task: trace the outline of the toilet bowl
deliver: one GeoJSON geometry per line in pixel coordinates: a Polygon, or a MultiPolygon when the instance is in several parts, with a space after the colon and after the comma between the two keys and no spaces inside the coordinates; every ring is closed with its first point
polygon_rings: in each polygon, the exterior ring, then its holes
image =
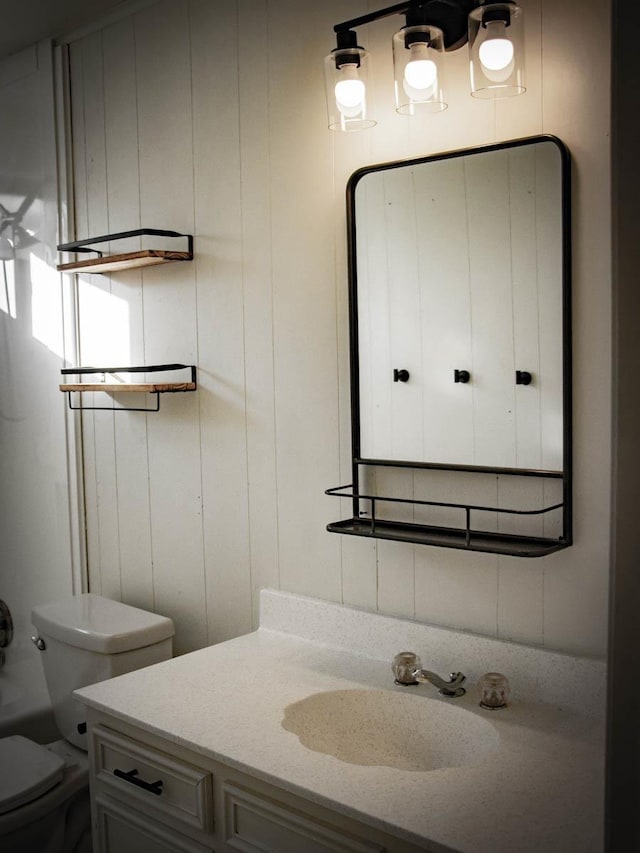
{"type": "Polygon", "coordinates": [[[0,739],[0,852],[5,853],[91,853],[91,825],[89,803],[87,741],[84,706],[73,697],[73,690],[171,658],[174,627],[170,619],[92,594],[85,594],[33,608],[31,620],[39,633],[33,639],[40,651],[56,723],[64,739],[43,746],[19,735],[0,739]]]}

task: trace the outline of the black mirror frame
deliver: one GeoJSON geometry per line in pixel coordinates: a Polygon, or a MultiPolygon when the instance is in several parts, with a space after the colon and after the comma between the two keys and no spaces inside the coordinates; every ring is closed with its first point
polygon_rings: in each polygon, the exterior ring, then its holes
{"type": "Polygon", "coordinates": [[[388,162],[360,168],[351,175],[346,190],[348,252],[350,388],[351,426],[352,484],[326,490],[326,494],[352,498],[353,518],[327,525],[328,531],[519,556],[541,556],[570,546],[573,540],[572,491],[572,372],[571,263],[571,159],[566,145],[556,136],[544,134],[472,148],[456,150],[429,156],[388,162]],[[562,253],[562,315],[563,449],[563,467],[561,472],[534,469],[493,467],[365,458],[361,455],[360,434],[360,396],[356,237],[356,187],[363,177],[374,172],[540,143],[551,142],[557,146],[561,159],[562,253]],[[431,469],[562,479],[562,503],[539,510],[522,511],[430,501],[412,501],[398,498],[367,495],[360,492],[360,470],[362,466],[381,466],[416,469],[431,469]],[[562,536],[556,539],[482,533],[471,530],[470,513],[474,510],[504,512],[523,515],[541,514],[552,509],[562,509],[562,536]],[[376,505],[379,501],[455,507],[465,511],[467,525],[457,533],[453,529],[381,521],[376,518],[376,505]],[[363,499],[372,508],[365,520],[361,516],[363,499]]]}

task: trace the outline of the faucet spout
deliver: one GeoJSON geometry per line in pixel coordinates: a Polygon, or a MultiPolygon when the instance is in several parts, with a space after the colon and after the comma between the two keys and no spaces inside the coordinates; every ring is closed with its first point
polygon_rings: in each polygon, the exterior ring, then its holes
{"type": "Polygon", "coordinates": [[[417,682],[428,682],[437,687],[441,695],[452,697],[456,697],[464,695],[465,691],[461,686],[466,679],[465,675],[459,672],[450,673],[449,680],[447,681],[431,671],[421,669],[415,675],[417,682]]]}
{"type": "Polygon", "coordinates": [[[437,687],[441,695],[449,697],[460,697],[466,692],[462,685],[466,679],[465,675],[460,672],[451,673],[447,681],[435,673],[421,668],[421,660],[412,652],[401,652],[394,657],[392,668],[395,678],[395,682],[405,686],[428,682],[437,687]]]}

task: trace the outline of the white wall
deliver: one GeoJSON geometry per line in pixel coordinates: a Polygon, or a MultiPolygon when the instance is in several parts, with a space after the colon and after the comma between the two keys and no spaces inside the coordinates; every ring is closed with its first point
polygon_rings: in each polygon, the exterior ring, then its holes
{"type": "Polygon", "coordinates": [[[35,604],[68,595],[72,589],[72,560],[66,446],[65,410],[58,387],[63,359],[63,289],[56,265],[56,172],[51,44],[42,43],[0,62],[0,204],[11,213],[23,208],[21,224],[34,240],[16,251],[15,260],[0,261],[0,596],[11,609],[15,630],[15,645],[6,650],[9,661],[17,648],[31,649],[30,611],[35,604]]]}
{"type": "Polygon", "coordinates": [[[468,97],[466,50],[448,56],[451,98],[445,114],[410,120],[393,113],[390,37],[402,19],[380,21],[358,32],[374,56],[376,129],[338,136],[326,130],[321,58],[333,48],[332,24],[368,11],[370,4],[361,2],[164,0],[70,42],[77,238],[138,227],[162,227],[195,233],[196,262],[121,274],[78,277],[83,363],[195,362],[201,383],[197,394],[164,397],[159,414],[88,413],[83,417],[89,577],[91,590],[169,614],[177,621],[179,652],[237,635],[255,627],[258,589],[270,586],[487,634],[583,653],[605,653],[608,574],[610,327],[608,12],[599,3],[526,0],[528,93],[519,98],[494,104],[468,97]],[[573,154],[575,545],[548,557],[532,561],[327,534],[325,524],[350,512],[322,491],[350,479],[349,383],[344,189],[349,175],[359,166],[541,133],[557,134],[573,154]]]}

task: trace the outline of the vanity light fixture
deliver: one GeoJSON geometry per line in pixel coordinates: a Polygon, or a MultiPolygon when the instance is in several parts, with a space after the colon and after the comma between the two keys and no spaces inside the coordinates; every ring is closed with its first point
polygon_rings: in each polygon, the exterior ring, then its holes
{"type": "Polygon", "coordinates": [[[401,3],[334,25],[337,45],[325,59],[325,77],[329,129],[350,131],[368,128],[377,124],[367,104],[369,53],[359,45],[355,28],[397,14],[405,15],[405,25],[392,37],[396,110],[403,115],[413,115],[419,112],[439,112],[447,108],[443,79],[444,53],[456,50],[468,42],[470,51],[471,95],[490,98],[519,94],[525,91],[523,80],[523,63],[522,12],[513,0],[493,3],[480,0],[407,0],[401,3]]]}

